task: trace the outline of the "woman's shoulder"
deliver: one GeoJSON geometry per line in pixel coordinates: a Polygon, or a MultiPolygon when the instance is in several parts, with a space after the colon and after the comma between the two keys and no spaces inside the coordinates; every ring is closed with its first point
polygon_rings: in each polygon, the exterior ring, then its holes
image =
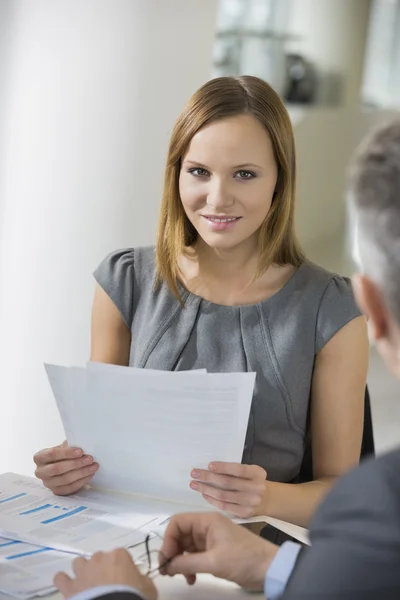
{"type": "Polygon", "coordinates": [[[296,279],[296,285],[308,296],[313,295],[322,302],[325,295],[332,296],[353,298],[353,292],[350,278],[329,270],[309,260],[305,260],[302,264],[298,271],[298,276],[296,279]]]}
{"type": "Polygon", "coordinates": [[[307,259],[302,263],[301,268],[303,268],[306,275],[310,280],[313,280],[326,285],[333,280],[346,282],[346,286],[350,284],[350,279],[326,268],[310,260],[307,259]]]}
{"type": "Polygon", "coordinates": [[[320,350],[333,336],[336,332],[348,323],[362,314],[357,304],[353,291],[350,278],[338,274],[330,271],[310,261],[306,261],[304,265],[304,277],[306,284],[310,291],[309,298],[313,296],[316,313],[316,325],[317,329],[316,342],[317,350],[320,350]]]}
{"type": "Polygon", "coordinates": [[[129,247],[117,249],[110,252],[105,256],[104,261],[108,261],[115,264],[120,262],[125,263],[131,261],[135,261],[139,259],[144,259],[148,261],[154,261],[155,255],[155,246],[141,246],[139,247],[129,247]]]}
{"type": "Polygon", "coordinates": [[[95,271],[95,275],[101,275],[104,277],[111,278],[115,281],[119,279],[124,279],[130,274],[141,279],[142,275],[146,277],[154,275],[155,265],[155,250],[154,246],[149,246],[145,247],[123,248],[109,252],[100,263],[95,271]]]}
{"type": "Polygon", "coordinates": [[[153,246],[146,247],[124,248],[109,252],[95,270],[93,274],[96,281],[112,300],[119,310],[127,324],[131,324],[134,311],[139,298],[148,292],[152,293],[155,276],[155,251],[153,246]]]}

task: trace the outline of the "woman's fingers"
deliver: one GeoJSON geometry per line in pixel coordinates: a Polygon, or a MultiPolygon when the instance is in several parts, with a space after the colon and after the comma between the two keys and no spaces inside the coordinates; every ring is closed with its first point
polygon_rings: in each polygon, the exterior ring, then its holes
{"type": "Polygon", "coordinates": [[[54,487],[50,488],[53,493],[60,496],[65,496],[74,494],[82,488],[92,480],[93,474],[89,476],[78,480],[71,484],[53,488],[54,487]]]}
{"type": "Polygon", "coordinates": [[[217,508],[217,509],[235,517],[243,519],[247,519],[253,517],[257,512],[256,507],[244,505],[240,505],[235,503],[223,502],[205,494],[203,494],[203,498],[213,506],[217,508]]]}
{"type": "MultiPolygon", "coordinates": [[[[190,486],[194,489],[196,489],[196,483],[200,486],[204,484],[227,490],[249,492],[259,487],[264,486],[266,479],[260,478],[256,480],[252,480],[226,475],[222,475],[208,471],[196,471],[192,471],[191,475],[196,481],[191,482],[190,486]]],[[[199,487],[196,491],[200,491],[199,487]]]]}
{"type": "Polygon", "coordinates": [[[58,462],[65,460],[79,458],[83,456],[83,451],[79,448],[61,445],[55,447],[43,449],[35,454],[33,459],[35,463],[38,467],[58,462]]]}
{"type": "Polygon", "coordinates": [[[36,468],[35,474],[38,478],[42,479],[46,479],[55,478],[63,475],[69,472],[93,465],[93,457],[85,455],[80,458],[69,460],[64,460],[57,462],[43,465],[36,468]]]}
{"type": "Polygon", "coordinates": [[[35,454],[34,461],[37,466],[35,472],[36,477],[42,480],[45,486],[58,495],[68,495],[76,492],[89,482],[100,466],[93,461],[93,457],[88,455],[84,455],[82,449],[74,447],[69,447],[65,442],[59,446],[45,449],[35,454]]]}
{"type": "Polygon", "coordinates": [[[221,510],[242,518],[247,518],[259,513],[266,497],[266,482],[267,474],[265,470],[256,465],[245,465],[233,463],[210,463],[209,470],[195,469],[190,473],[194,480],[190,482],[190,488],[200,493],[211,504],[221,510]]]}
{"type": "Polygon", "coordinates": [[[235,491],[220,489],[204,484],[197,484],[197,491],[202,494],[221,502],[225,504],[233,504],[251,507],[255,507],[259,505],[262,499],[265,487],[261,486],[249,492],[235,491]]]}
{"type": "Polygon", "coordinates": [[[95,474],[99,467],[98,463],[94,463],[89,466],[72,470],[62,475],[43,479],[44,485],[51,485],[51,489],[53,489],[71,485],[80,480],[89,477],[91,477],[95,474]]]}
{"type": "Polygon", "coordinates": [[[238,463],[220,462],[211,462],[209,465],[209,471],[217,473],[222,475],[226,475],[239,478],[251,480],[258,479],[266,479],[267,475],[266,471],[261,467],[257,465],[250,465],[238,463]]]}

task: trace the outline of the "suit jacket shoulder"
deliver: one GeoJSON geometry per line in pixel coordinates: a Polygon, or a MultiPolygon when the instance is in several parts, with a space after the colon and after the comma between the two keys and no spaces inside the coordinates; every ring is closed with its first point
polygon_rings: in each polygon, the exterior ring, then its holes
{"type": "Polygon", "coordinates": [[[310,529],[311,547],[302,551],[284,595],[284,600],[322,599],[327,600],[355,600],[359,598],[365,600],[381,598],[387,600],[400,599],[400,449],[377,459],[367,460],[359,467],[338,481],[317,512],[310,529]]]}
{"type": "Polygon", "coordinates": [[[114,592],[102,595],[97,597],[96,600],[143,600],[143,597],[136,594],[132,592],[122,591],[120,592],[114,592]]]}

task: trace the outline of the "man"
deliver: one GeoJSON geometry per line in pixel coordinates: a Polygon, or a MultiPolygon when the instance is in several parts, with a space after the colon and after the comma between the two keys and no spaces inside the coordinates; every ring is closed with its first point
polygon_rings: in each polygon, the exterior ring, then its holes
{"type": "MultiPolygon", "coordinates": [[[[278,548],[216,514],[179,515],[173,518],[167,530],[162,549],[160,572],[171,575],[182,573],[190,584],[195,583],[195,574],[206,572],[235,582],[247,589],[264,589],[269,600],[280,597],[284,600],[322,599],[327,600],[368,599],[391,600],[400,598],[400,449],[376,460],[368,461],[338,482],[316,514],[311,529],[311,548],[304,549],[290,542],[278,548]],[[162,564],[165,557],[169,564],[162,564]]],[[[350,173],[349,199],[356,218],[359,252],[364,274],[354,278],[354,288],[360,306],[368,317],[371,334],[387,364],[400,380],[400,120],[375,131],[366,140],[357,153],[350,173]]],[[[107,595],[111,592],[113,600],[155,599],[157,594],[153,583],[136,569],[127,552],[122,550],[109,554],[100,554],[87,561],[79,558],[75,564],[76,579],[71,579],[62,573],[56,577],[55,583],[67,598],[82,592],[81,600],[107,595]]]]}

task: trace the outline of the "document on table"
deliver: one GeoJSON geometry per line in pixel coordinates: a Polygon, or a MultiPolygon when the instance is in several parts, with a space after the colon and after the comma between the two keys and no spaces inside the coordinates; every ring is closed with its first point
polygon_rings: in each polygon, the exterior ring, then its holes
{"type": "Polygon", "coordinates": [[[241,462],[256,373],[211,374],[202,372],[148,372],[141,370],[89,363],[86,369],[46,365],[46,369],[65,430],[69,444],[83,448],[84,452],[93,455],[100,467],[91,484],[98,488],[130,493],[198,507],[210,507],[200,495],[190,489],[190,473],[193,468],[207,468],[210,461],[241,462]]]}
{"type": "Polygon", "coordinates": [[[50,593],[53,588],[53,579],[57,572],[64,571],[72,576],[72,565],[73,555],[53,550],[46,547],[41,547],[11,539],[0,537],[0,591],[23,600],[44,593],[50,593]]]}
{"type": "Polygon", "coordinates": [[[72,497],[56,497],[36,479],[9,473],[0,475],[0,536],[0,562],[0,600],[10,600],[5,593],[22,600],[51,593],[54,575],[61,570],[70,572],[72,561],[78,554],[88,556],[98,550],[108,550],[120,546],[131,547],[136,559],[144,554],[144,541],[147,535],[152,533],[161,521],[178,511],[178,505],[121,495],[116,495],[91,489],[84,489],[72,497]]]}
{"type": "Polygon", "coordinates": [[[110,550],[120,546],[129,547],[143,542],[146,534],[138,529],[156,519],[157,515],[148,513],[144,514],[133,510],[128,502],[122,505],[106,499],[102,502],[98,498],[91,501],[89,497],[56,497],[37,480],[9,473],[0,476],[0,534],[5,537],[50,547],[54,549],[89,555],[98,550],[110,550]]]}

